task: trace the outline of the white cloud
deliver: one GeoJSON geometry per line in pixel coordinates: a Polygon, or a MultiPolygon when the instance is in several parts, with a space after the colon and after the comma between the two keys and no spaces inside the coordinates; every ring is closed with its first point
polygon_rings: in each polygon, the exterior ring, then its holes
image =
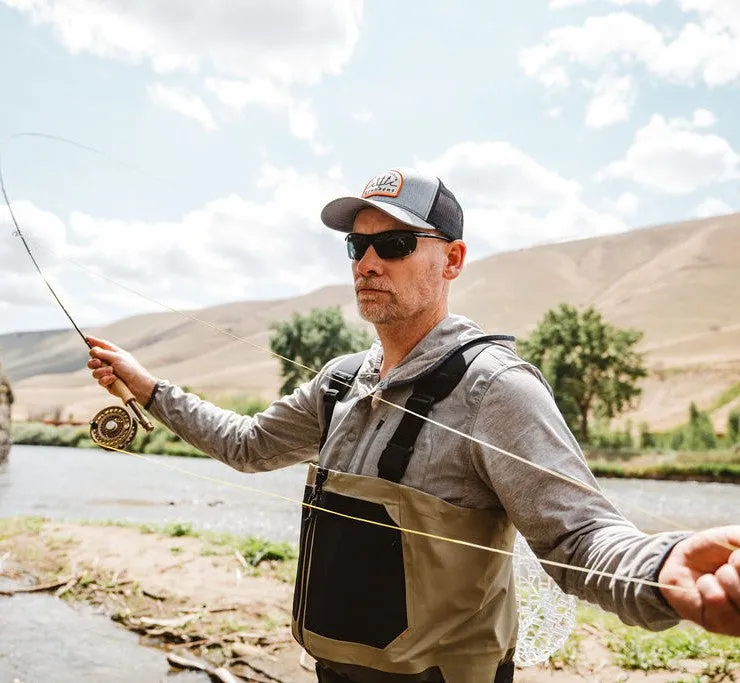
{"type": "Polygon", "coordinates": [[[719,199],[713,197],[709,197],[698,206],[695,211],[695,216],[699,218],[706,218],[721,215],[731,214],[734,210],[730,205],[719,199]]]}
{"type": "MultiPolygon", "coordinates": [[[[550,0],[549,7],[552,9],[559,9],[583,5],[591,2],[594,0],[550,0]]],[[[663,1],[661,0],[608,0],[613,4],[619,6],[639,5],[648,6],[654,6],[663,1]]]]}
{"type": "Polygon", "coordinates": [[[217,127],[211,112],[199,96],[183,87],[177,86],[171,86],[157,82],[147,87],[147,92],[150,98],[155,104],[178,113],[194,120],[201,124],[206,131],[214,131],[217,127]]]}
{"type": "Polygon", "coordinates": [[[301,139],[310,140],[314,139],[318,126],[318,121],[312,103],[308,101],[303,101],[292,106],[289,112],[289,126],[291,131],[297,138],[301,139]]]}
{"type": "MultiPolygon", "coordinates": [[[[301,174],[294,169],[263,165],[251,198],[232,195],[221,197],[174,220],[153,222],[102,218],[75,211],[65,221],[28,203],[15,204],[19,220],[36,242],[34,251],[44,258],[45,270],[51,279],[63,272],[56,287],[65,292],[75,311],[98,323],[143,309],[142,299],[107,284],[99,286],[98,280],[83,270],[70,268],[68,260],[99,273],[120,284],[175,307],[190,308],[231,300],[303,294],[325,284],[349,281],[350,268],[341,241],[341,235],[324,227],[319,220],[320,209],[327,200],[350,192],[341,179],[341,168],[333,167],[323,174],[301,174]],[[48,259],[49,247],[58,255],[48,259]]],[[[49,305],[50,298],[27,256],[19,251],[20,242],[0,241],[0,302],[49,305]]],[[[0,211],[0,229],[7,229],[7,216],[0,211]]]]}
{"type": "Polygon", "coordinates": [[[359,123],[363,123],[362,124],[370,122],[373,118],[373,114],[367,108],[363,108],[358,111],[352,114],[352,118],[359,123]]]}
{"type": "Polygon", "coordinates": [[[612,213],[597,212],[583,201],[579,183],[564,178],[543,166],[520,150],[505,142],[483,141],[456,144],[435,159],[415,163],[417,168],[439,175],[460,200],[466,215],[466,237],[477,244],[477,251],[488,253],[492,250],[516,249],[538,243],[560,241],[625,230],[626,226],[612,213]]]}
{"type": "Polygon", "coordinates": [[[552,107],[546,110],[545,115],[548,118],[552,119],[556,119],[561,117],[564,111],[564,107],[560,106],[555,106],[557,107],[552,107]]]}
{"type": "Polygon", "coordinates": [[[247,83],[229,80],[208,79],[205,86],[214,93],[222,103],[235,109],[242,109],[250,104],[258,104],[276,111],[286,112],[290,132],[299,139],[308,141],[316,154],[323,155],[330,149],[317,140],[319,123],[313,103],[309,100],[296,101],[286,87],[277,87],[269,81],[257,80],[247,83]]]}
{"type": "Polygon", "coordinates": [[[215,94],[222,103],[233,108],[241,109],[251,104],[258,104],[263,106],[279,108],[289,106],[293,100],[287,88],[265,79],[255,79],[247,82],[224,79],[207,78],[205,82],[206,88],[215,94]]]}
{"type": "MultiPolygon", "coordinates": [[[[571,81],[569,73],[574,65],[602,71],[606,66],[621,73],[634,64],[641,64],[652,74],[669,82],[692,85],[702,81],[712,88],[740,80],[740,4],[735,0],[677,0],[681,9],[688,14],[686,23],[675,35],[667,30],[661,30],[642,17],[623,11],[588,18],[580,25],[565,25],[549,31],[539,45],[520,51],[520,64],[527,75],[538,80],[548,87],[569,85],[571,81]]],[[[558,2],[550,5],[559,7],[584,3],[558,2]]],[[[637,4],[612,0],[617,5],[637,4]]]]}
{"type": "Polygon", "coordinates": [[[326,74],[337,74],[348,60],[358,38],[362,7],[362,0],[293,0],[289,3],[270,0],[235,2],[231,0],[167,0],[155,2],[139,0],[1,0],[6,4],[30,15],[34,22],[51,25],[62,43],[73,53],[87,52],[103,57],[138,63],[149,61],[157,72],[185,71],[194,72],[208,71],[239,79],[262,78],[280,83],[317,83],[326,74]]]}
{"type": "MultiPolygon", "coordinates": [[[[9,301],[44,307],[49,303],[48,293],[23,245],[20,236],[14,234],[16,229],[6,205],[0,207],[0,250],[0,301],[9,301]]],[[[66,239],[66,227],[60,219],[51,213],[40,209],[26,201],[11,202],[12,210],[34,256],[45,274],[52,277],[50,273],[59,262],[58,252],[62,249],[66,239]],[[46,248],[40,249],[38,244],[43,244],[46,248]]]]}
{"type": "Polygon", "coordinates": [[[632,79],[629,75],[620,77],[616,77],[606,74],[599,79],[593,87],[594,95],[588,106],[585,119],[585,123],[589,128],[600,129],[608,127],[628,119],[635,101],[635,91],[632,79]]]}
{"type": "Polygon", "coordinates": [[[692,120],[693,126],[699,128],[703,128],[712,127],[716,122],[716,116],[711,112],[704,109],[699,109],[694,112],[692,120]]]}
{"type": "Polygon", "coordinates": [[[635,216],[639,210],[640,202],[639,198],[634,193],[626,192],[620,195],[617,199],[612,202],[608,202],[608,205],[614,213],[622,217],[627,218],[635,216]]]}
{"type": "Polygon", "coordinates": [[[694,114],[694,122],[683,119],[668,120],[656,114],[646,126],[637,131],[635,138],[624,159],[611,164],[600,173],[601,178],[616,177],[629,179],[641,184],[672,194],[688,194],[703,186],[740,177],[740,158],[725,138],[693,130],[697,120],[701,123],[707,122],[709,112],[694,114]]]}
{"type": "MultiPolygon", "coordinates": [[[[312,140],[304,134],[308,123],[301,104],[295,104],[290,93],[292,86],[316,85],[326,76],[340,73],[350,58],[358,39],[363,7],[363,0],[252,0],[243,2],[230,0],[156,0],[0,0],[5,4],[29,15],[34,23],[49,25],[65,47],[72,53],[88,53],[133,64],[149,63],[159,75],[182,72],[202,77],[206,88],[231,107],[241,108],[249,104],[299,108],[291,114],[302,122],[290,124],[304,132],[302,138],[312,140]]],[[[155,100],[173,110],[197,120],[209,131],[216,125],[210,112],[197,95],[162,83],[152,86],[155,100]]],[[[314,143],[317,152],[325,148],[314,143]]]]}
{"type": "MultiPolygon", "coordinates": [[[[223,196],[174,220],[152,222],[104,218],[74,211],[65,221],[27,205],[27,224],[44,222],[30,219],[32,210],[48,222],[50,239],[59,247],[61,257],[102,273],[119,283],[178,308],[198,307],[228,300],[297,295],[326,284],[350,281],[350,268],[342,243],[342,235],[323,227],[319,218],[321,207],[333,197],[359,192],[365,179],[348,189],[341,167],[334,165],[322,173],[304,174],[294,169],[264,163],[249,198],[236,195],[223,196]],[[123,249],[120,234],[126,237],[123,249]]],[[[505,142],[485,141],[454,144],[435,159],[417,162],[417,167],[438,173],[462,201],[466,215],[466,237],[471,244],[472,259],[497,251],[618,231],[627,229],[615,211],[597,211],[583,202],[581,186],[538,163],[522,151],[505,142]]],[[[87,275],[77,275],[73,281],[63,277],[76,308],[83,305],[95,322],[119,318],[144,306],[135,296],[112,291],[113,285],[99,285],[87,275]]],[[[0,301],[18,302],[29,286],[21,287],[15,279],[11,288],[0,287],[0,301]]],[[[13,263],[10,254],[0,264],[13,263]]]]}

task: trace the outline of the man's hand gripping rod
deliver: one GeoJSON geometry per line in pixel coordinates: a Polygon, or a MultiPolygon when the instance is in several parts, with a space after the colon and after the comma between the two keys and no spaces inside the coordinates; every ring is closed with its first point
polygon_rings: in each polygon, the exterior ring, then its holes
{"type": "MultiPolygon", "coordinates": [[[[140,405],[129,388],[120,378],[116,377],[115,381],[106,388],[109,392],[118,397],[131,412],[117,406],[109,406],[98,412],[90,422],[90,434],[94,442],[104,448],[109,446],[120,449],[126,449],[132,443],[137,431],[137,423],[148,432],[153,431],[154,427],[144,413],[140,405]],[[134,420],[130,419],[133,413],[134,420]]],[[[85,337],[85,343],[89,348],[93,348],[91,342],[85,337]]]]}

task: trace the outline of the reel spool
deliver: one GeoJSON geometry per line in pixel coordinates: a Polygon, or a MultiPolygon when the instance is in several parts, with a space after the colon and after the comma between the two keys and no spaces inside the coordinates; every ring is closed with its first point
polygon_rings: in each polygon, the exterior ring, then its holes
{"type": "Polygon", "coordinates": [[[90,434],[93,441],[103,448],[115,448],[124,450],[130,446],[137,434],[137,424],[128,411],[121,406],[109,406],[99,411],[90,422],[90,434]]]}

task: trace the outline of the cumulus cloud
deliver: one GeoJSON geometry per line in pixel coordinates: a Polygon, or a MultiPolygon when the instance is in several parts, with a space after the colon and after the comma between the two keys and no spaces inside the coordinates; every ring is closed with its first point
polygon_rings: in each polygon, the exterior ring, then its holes
{"type": "Polygon", "coordinates": [[[695,216],[699,218],[706,218],[716,216],[729,214],[733,212],[734,210],[729,204],[717,198],[709,197],[695,209],[695,216]]]}
{"type": "Polygon", "coordinates": [[[102,57],[140,63],[148,61],[157,72],[187,71],[194,72],[211,71],[230,77],[249,80],[258,77],[284,84],[298,83],[311,84],[319,82],[325,74],[338,73],[350,57],[358,37],[362,6],[361,0],[268,0],[248,2],[216,0],[206,3],[195,0],[166,0],[155,2],[138,0],[2,0],[6,4],[30,15],[34,22],[51,26],[62,43],[73,53],[88,52],[102,57]]]}
{"type": "Polygon", "coordinates": [[[186,88],[178,86],[170,86],[158,82],[148,86],[147,93],[153,102],[165,108],[170,109],[196,121],[202,125],[205,130],[210,131],[215,130],[217,126],[211,112],[200,97],[186,88]]]}
{"type": "MultiPolygon", "coordinates": [[[[7,206],[3,205],[0,209],[0,247],[0,301],[10,301],[27,305],[44,306],[49,304],[49,294],[24,248],[20,237],[14,233],[16,229],[7,206]]],[[[14,215],[40,267],[45,271],[50,270],[49,278],[53,279],[53,269],[59,262],[59,254],[65,243],[67,236],[67,230],[63,221],[53,214],[42,210],[27,201],[18,201],[10,204],[14,215]],[[35,247],[39,242],[46,246],[43,251],[35,247]]]]}
{"type": "Polygon", "coordinates": [[[585,122],[589,128],[600,129],[608,127],[628,119],[635,101],[635,91],[632,78],[628,75],[617,77],[608,74],[601,77],[593,86],[593,97],[588,106],[585,122]]]}
{"type": "MultiPolygon", "coordinates": [[[[639,64],[652,75],[667,82],[691,86],[700,83],[716,87],[740,81],[740,4],[735,0],[675,0],[687,16],[685,23],[678,31],[660,28],[641,16],[628,11],[614,11],[605,15],[588,17],[580,24],[560,26],[548,31],[541,42],[520,52],[519,61],[525,73],[549,88],[570,86],[573,81],[573,71],[577,68],[623,75],[639,64]]],[[[587,0],[553,0],[549,6],[556,8],[585,4],[587,0]]],[[[612,0],[612,5],[656,5],[658,1],[612,0]]]]}
{"type": "MultiPolygon", "coordinates": [[[[104,0],[0,0],[5,4],[29,15],[35,23],[50,26],[63,45],[72,53],[87,53],[132,64],[146,63],[162,76],[176,72],[194,75],[223,102],[231,106],[292,104],[291,87],[316,85],[324,76],[339,73],[349,60],[359,36],[363,0],[255,0],[250,2],[182,0],[104,0]]],[[[156,84],[154,101],[198,121],[207,128],[215,126],[205,104],[194,95],[168,85],[156,84]]]]}
{"type": "Polygon", "coordinates": [[[520,248],[534,244],[580,238],[625,230],[627,226],[612,212],[600,212],[587,205],[581,196],[582,188],[578,182],[564,178],[508,143],[495,141],[457,143],[435,159],[416,162],[417,168],[437,174],[462,202],[465,211],[467,239],[477,248],[472,251],[475,256],[496,251],[520,248]]]}
{"type": "Polygon", "coordinates": [[[640,203],[639,197],[630,192],[625,192],[615,199],[615,200],[607,202],[607,206],[617,215],[625,218],[629,218],[636,215],[639,209],[640,203]]]}
{"type": "MultiPolygon", "coordinates": [[[[45,269],[51,279],[62,273],[60,291],[66,286],[74,311],[85,313],[91,321],[108,320],[153,307],[132,293],[107,284],[100,286],[93,272],[176,308],[193,308],[230,300],[278,297],[305,293],[325,284],[350,281],[350,269],[340,234],[323,227],[318,216],[326,200],[350,192],[341,179],[341,170],[333,166],[327,173],[302,174],[293,169],[264,165],[250,197],[231,195],[220,197],[171,221],[118,220],[76,211],[63,219],[26,203],[16,203],[16,212],[35,242],[34,251],[42,257],[54,251],[54,258],[44,258],[45,269]]],[[[9,241],[0,241],[0,302],[49,305],[50,299],[28,259],[9,241]]],[[[0,229],[6,229],[7,217],[0,211],[0,229]]]]}
{"type": "MultiPolygon", "coordinates": [[[[360,192],[366,179],[348,185],[341,167],[335,165],[320,173],[302,173],[294,168],[264,163],[248,196],[224,195],[173,220],[145,221],[112,219],[77,211],[62,219],[27,204],[24,208],[26,224],[40,226],[39,239],[55,243],[62,261],[50,263],[51,275],[71,261],[86,269],[99,272],[118,283],[177,308],[194,308],[223,301],[297,295],[327,284],[350,281],[350,270],[340,233],[325,228],[319,218],[321,207],[333,197],[360,192]]],[[[616,208],[601,212],[584,201],[580,184],[551,170],[508,142],[480,141],[455,144],[435,158],[416,162],[417,168],[437,173],[462,201],[466,216],[466,238],[471,245],[471,258],[483,257],[491,252],[626,230],[616,208]]],[[[91,286],[89,275],[77,275],[69,287],[71,300],[99,313],[91,318],[97,322],[121,317],[146,306],[137,297],[115,290],[113,285],[91,286]]],[[[26,288],[15,279],[12,286],[0,288],[0,301],[17,302],[26,288]]],[[[12,260],[18,256],[0,251],[0,269],[24,274],[12,260]]],[[[622,209],[631,202],[623,198],[622,209]]],[[[34,282],[26,269],[28,283],[34,282]]]]}
{"type": "MultiPolygon", "coordinates": [[[[559,9],[589,4],[594,0],[550,0],[549,7],[552,9],[559,9]]],[[[613,4],[619,6],[641,5],[644,6],[655,6],[664,0],[608,0],[613,4]]]]}
{"type": "Polygon", "coordinates": [[[699,112],[692,120],[682,119],[667,119],[660,115],[654,115],[648,124],[637,131],[635,138],[624,158],[607,166],[599,175],[600,179],[613,177],[624,178],[667,193],[677,195],[690,193],[703,186],[734,179],[740,177],[740,158],[728,141],[718,135],[696,131],[698,119],[700,125],[708,120],[707,113],[699,112]]]}

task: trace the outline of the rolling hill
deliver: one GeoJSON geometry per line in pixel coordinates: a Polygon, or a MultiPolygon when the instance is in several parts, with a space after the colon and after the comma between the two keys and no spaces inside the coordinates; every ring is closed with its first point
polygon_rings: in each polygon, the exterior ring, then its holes
{"type": "MultiPolygon", "coordinates": [[[[612,323],[644,330],[643,346],[651,370],[639,408],[628,417],[635,423],[646,421],[656,430],[684,422],[690,400],[711,411],[716,427],[723,430],[730,409],[740,406],[740,398],[730,389],[740,386],[740,213],[727,216],[641,229],[620,234],[497,254],[468,264],[462,277],[452,286],[451,309],[475,319],[489,332],[507,332],[525,337],[546,310],[562,302],[595,306],[612,323]]],[[[303,296],[284,300],[235,302],[184,314],[166,313],[135,316],[88,332],[110,339],[130,351],[157,375],[188,385],[215,398],[241,392],[273,398],[280,383],[278,362],[269,355],[269,323],[312,308],[339,305],[348,319],[361,325],[354,306],[353,289],[349,285],[324,288],[303,296]],[[189,318],[192,314],[247,341],[241,343],[189,318]]],[[[84,366],[87,352],[74,332],[60,330],[0,335],[0,357],[13,383],[17,399],[15,414],[20,418],[57,411],[84,420],[112,400],[94,384],[84,366]]]]}

